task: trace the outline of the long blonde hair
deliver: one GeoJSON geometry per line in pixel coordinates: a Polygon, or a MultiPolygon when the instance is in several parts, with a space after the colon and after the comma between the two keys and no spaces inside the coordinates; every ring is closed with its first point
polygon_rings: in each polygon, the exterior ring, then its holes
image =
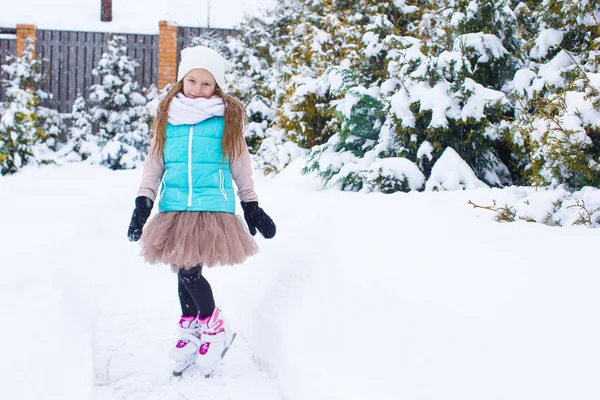
{"type": "MultiPolygon", "coordinates": [[[[225,123],[222,141],[223,163],[228,155],[231,161],[235,160],[240,157],[245,147],[243,132],[247,125],[247,116],[245,108],[241,102],[234,97],[224,93],[218,85],[217,85],[213,94],[223,100],[225,107],[224,117],[225,123]]],[[[162,157],[166,138],[166,128],[168,120],[168,111],[173,98],[178,94],[183,92],[183,80],[174,85],[165,98],[159,103],[158,108],[157,115],[152,127],[152,135],[156,135],[156,141],[153,153],[162,157]]]]}

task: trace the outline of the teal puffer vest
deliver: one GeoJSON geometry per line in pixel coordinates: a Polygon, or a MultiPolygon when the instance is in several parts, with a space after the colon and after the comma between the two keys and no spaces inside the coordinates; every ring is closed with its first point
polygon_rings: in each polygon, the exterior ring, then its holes
{"type": "Polygon", "coordinates": [[[180,211],[202,211],[235,213],[235,203],[234,192],[228,157],[223,163],[222,140],[224,129],[224,117],[213,117],[194,125],[177,125],[167,124],[164,152],[165,171],[159,190],[159,212],[180,211]]]}

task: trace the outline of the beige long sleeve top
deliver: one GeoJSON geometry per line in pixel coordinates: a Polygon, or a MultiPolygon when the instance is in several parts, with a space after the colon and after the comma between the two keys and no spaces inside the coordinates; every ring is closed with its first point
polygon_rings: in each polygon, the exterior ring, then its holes
{"type": "MultiPolygon", "coordinates": [[[[153,151],[156,144],[155,135],[151,141],[149,152],[144,167],[141,182],[138,191],[137,196],[144,196],[149,198],[155,202],[161,181],[165,172],[163,154],[157,155],[153,151]]],[[[244,140],[244,149],[240,157],[233,161],[230,161],[230,168],[233,179],[238,189],[237,194],[241,201],[247,202],[252,201],[258,201],[258,197],[254,190],[254,185],[252,177],[253,172],[251,162],[250,154],[244,140]]]]}

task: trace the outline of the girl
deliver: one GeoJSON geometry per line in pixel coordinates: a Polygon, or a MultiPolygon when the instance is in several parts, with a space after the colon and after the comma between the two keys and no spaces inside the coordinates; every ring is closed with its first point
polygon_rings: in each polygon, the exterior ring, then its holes
{"type": "Polygon", "coordinates": [[[142,254],[147,262],[169,264],[178,275],[178,290],[182,314],[179,323],[181,335],[170,355],[176,362],[174,374],[178,375],[194,361],[207,376],[219,365],[222,356],[232,342],[234,337],[221,311],[216,308],[210,284],[202,275],[202,267],[239,264],[259,250],[253,238],[257,230],[266,238],[273,238],[277,228],[271,219],[258,205],[257,196],[254,192],[250,156],[242,133],[247,123],[246,111],[239,101],[221,91],[228,62],[218,53],[208,47],[198,46],[182,50],[177,83],[159,105],[148,156],[145,165],[128,233],[129,240],[136,241],[141,238],[142,254]],[[235,214],[235,203],[232,179],[236,184],[246,223],[252,236],[248,232],[241,218],[235,214]],[[158,196],[158,214],[144,227],[158,196]]]}

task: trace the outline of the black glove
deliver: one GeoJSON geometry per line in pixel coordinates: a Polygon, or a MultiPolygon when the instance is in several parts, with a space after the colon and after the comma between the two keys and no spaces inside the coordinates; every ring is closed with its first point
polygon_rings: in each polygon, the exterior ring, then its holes
{"type": "Polygon", "coordinates": [[[244,212],[244,217],[247,223],[251,235],[254,236],[257,230],[261,233],[263,237],[269,239],[274,237],[276,232],[276,226],[272,219],[258,206],[258,202],[254,201],[255,202],[241,202],[241,205],[244,212]]]}
{"type": "Polygon", "coordinates": [[[129,241],[138,241],[142,235],[142,231],[143,227],[151,213],[153,205],[153,201],[145,196],[140,196],[135,199],[135,206],[128,231],[128,234],[127,234],[129,241]]]}

